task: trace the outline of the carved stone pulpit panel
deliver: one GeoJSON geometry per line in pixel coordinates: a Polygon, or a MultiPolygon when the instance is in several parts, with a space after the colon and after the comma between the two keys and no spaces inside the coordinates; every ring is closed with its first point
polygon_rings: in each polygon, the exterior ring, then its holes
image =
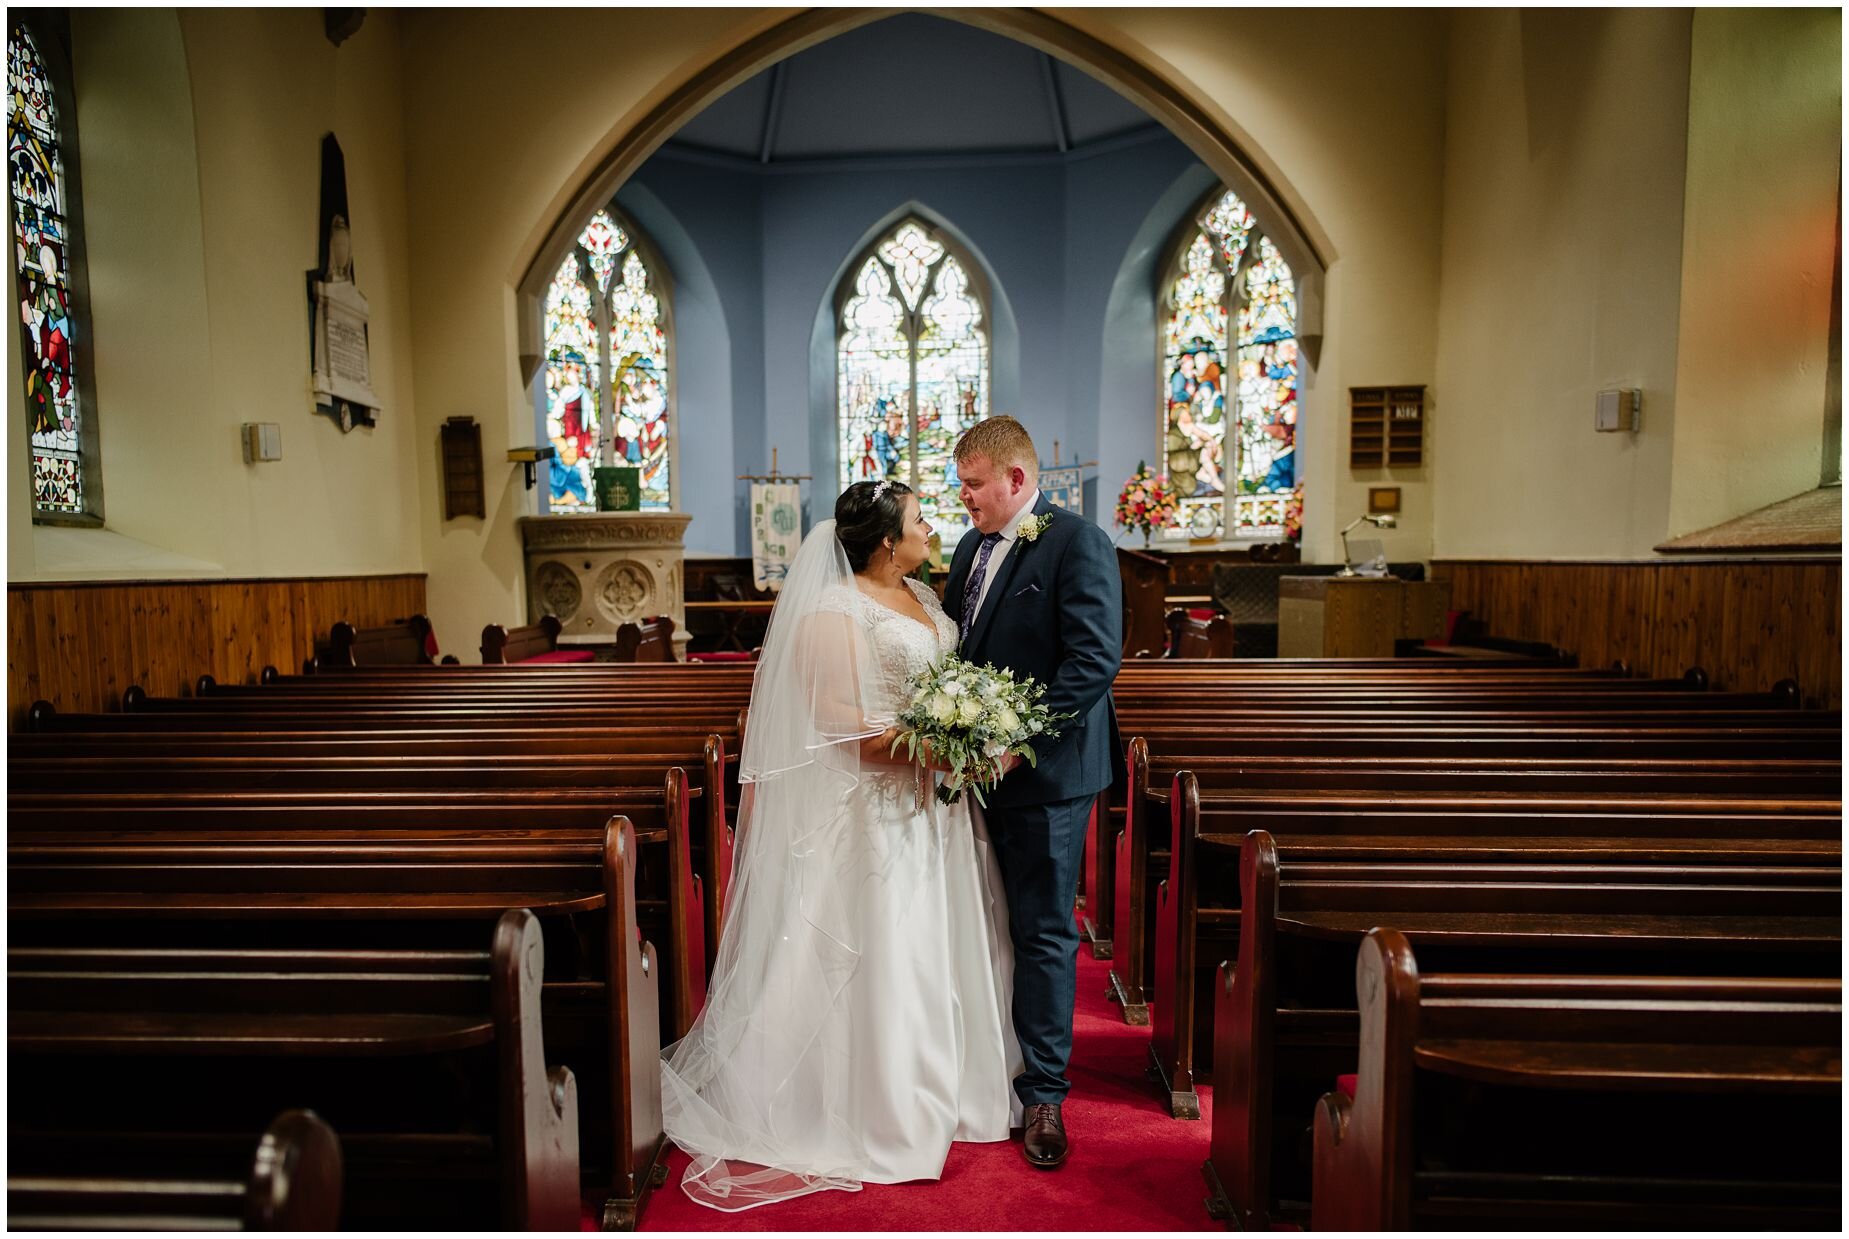
{"type": "Polygon", "coordinates": [[[619,625],[664,614],[674,618],[676,654],[684,657],[686,641],[683,577],[683,540],[690,514],[651,511],[540,515],[520,518],[530,624],[549,614],[561,620],[560,645],[612,643],[619,625]]]}

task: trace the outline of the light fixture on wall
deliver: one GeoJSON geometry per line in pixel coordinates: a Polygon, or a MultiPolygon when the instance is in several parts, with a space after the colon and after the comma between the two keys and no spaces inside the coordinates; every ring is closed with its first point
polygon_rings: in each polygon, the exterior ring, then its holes
{"type": "Polygon", "coordinates": [[[1344,566],[1336,575],[1342,577],[1353,577],[1359,575],[1354,569],[1350,555],[1348,543],[1348,534],[1364,522],[1383,529],[1397,527],[1397,517],[1392,514],[1364,514],[1348,524],[1340,532],[1344,553],[1344,566]]]}
{"type": "Polygon", "coordinates": [[[526,489],[530,490],[535,487],[537,479],[537,467],[539,463],[553,459],[556,454],[556,448],[550,445],[507,449],[507,458],[510,463],[519,463],[523,465],[526,489]]]}

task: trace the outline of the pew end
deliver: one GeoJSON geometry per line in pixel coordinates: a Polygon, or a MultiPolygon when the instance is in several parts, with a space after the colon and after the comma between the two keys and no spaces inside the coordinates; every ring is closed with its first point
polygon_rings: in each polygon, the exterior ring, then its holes
{"type": "Polygon", "coordinates": [[[1112,944],[1112,966],[1107,977],[1107,1000],[1119,1004],[1125,1024],[1144,1027],[1150,1022],[1148,957],[1153,947],[1147,932],[1150,834],[1152,816],[1148,743],[1139,735],[1129,742],[1126,761],[1127,775],[1123,829],[1116,834],[1113,845],[1110,933],[1112,944]]]}
{"type": "Polygon", "coordinates": [[[1350,1182],[1347,1164],[1355,1158],[1354,1146],[1348,1142],[1354,1100],[1341,1091],[1332,1091],[1319,1098],[1313,1116],[1313,1141],[1312,1226],[1316,1229],[1355,1231],[1367,1228],[1353,1216],[1364,1211],[1355,1208],[1357,1185],[1350,1182]]]}
{"type": "Polygon", "coordinates": [[[605,994],[610,1041],[612,1114],[627,1122],[626,1130],[611,1132],[611,1177],[601,1210],[600,1227],[606,1231],[636,1230],[648,1194],[665,1180],[666,1137],[663,1130],[660,1066],[659,968],[655,946],[643,939],[636,918],[634,828],[626,816],[616,815],[606,825],[604,845],[605,888],[612,902],[606,909],[607,980],[605,994]]]}
{"type": "Polygon", "coordinates": [[[579,1137],[577,1085],[569,1067],[547,1068],[541,1020],[545,941],[538,917],[525,908],[504,912],[497,922],[492,943],[492,1000],[498,1031],[496,1046],[499,1063],[501,1141],[510,1154],[501,1158],[503,1217],[511,1229],[574,1230],[579,1218],[579,1137]]]}
{"type": "Polygon", "coordinates": [[[246,1193],[245,1230],[333,1230],[339,1219],[343,1165],[338,1137],[311,1111],[298,1110],[282,1113],[262,1136],[246,1193]]]}
{"type": "Polygon", "coordinates": [[[1155,895],[1154,994],[1148,1052],[1152,1074],[1165,1094],[1172,1118],[1198,1120],[1201,1113],[1194,1072],[1194,1002],[1198,889],[1195,839],[1201,819],[1199,782],[1193,772],[1182,770],[1173,777],[1169,796],[1170,858],[1168,875],[1157,885],[1155,895]]]}

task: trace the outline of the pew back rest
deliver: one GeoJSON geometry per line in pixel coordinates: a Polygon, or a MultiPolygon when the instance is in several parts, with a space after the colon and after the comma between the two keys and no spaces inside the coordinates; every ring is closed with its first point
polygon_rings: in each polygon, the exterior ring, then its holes
{"type": "Polygon", "coordinates": [[[488,665],[519,663],[529,658],[556,650],[558,637],[563,627],[557,616],[543,616],[535,624],[508,629],[498,624],[487,625],[483,630],[481,647],[482,663],[488,665]]]}
{"type": "Polygon", "coordinates": [[[325,646],[325,662],[330,666],[427,665],[435,662],[439,652],[430,621],[421,613],[382,627],[358,630],[345,621],[336,622],[325,646]]]}
{"type": "Polygon", "coordinates": [[[1176,659],[1231,659],[1235,653],[1234,628],[1225,615],[1217,614],[1206,617],[1195,616],[1185,609],[1177,608],[1170,611],[1167,620],[1170,636],[1170,657],[1176,659]]]}
{"type": "Polygon", "coordinates": [[[656,616],[643,618],[639,623],[625,623],[619,626],[615,641],[616,650],[615,658],[618,663],[676,663],[673,641],[675,623],[672,617],[656,616]]]}

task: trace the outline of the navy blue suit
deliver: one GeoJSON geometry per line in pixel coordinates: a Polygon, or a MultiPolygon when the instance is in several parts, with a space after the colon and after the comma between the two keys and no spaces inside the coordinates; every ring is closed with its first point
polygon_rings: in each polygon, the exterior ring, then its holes
{"type": "MultiPolygon", "coordinates": [[[[1037,767],[1020,764],[988,795],[987,821],[1007,893],[1014,961],[1013,1019],[1026,1066],[1013,1085],[1023,1105],[1062,1101],[1070,1087],[1063,1075],[1070,1057],[1079,937],[1074,921],[1074,898],[1091,804],[1122,772],[1123,755],[1110,688],[1121,661],[1123,610],[1122,585],[1112,542],[1095,524],[1051,505],[1042,495],[1032,511],[1052,519],[1035,541],[1017,540],[994,574],[960,653],[970,661],[1005,667],[1046,685],[1045,705],[1054,712],[1075,714],[1055,739],[1035,743],[1037,767]]],[[[954,555],[943,601],[949,615],[961,623],[965,592],[983,537],[974,532],[963,538],[954,555]]]]}

